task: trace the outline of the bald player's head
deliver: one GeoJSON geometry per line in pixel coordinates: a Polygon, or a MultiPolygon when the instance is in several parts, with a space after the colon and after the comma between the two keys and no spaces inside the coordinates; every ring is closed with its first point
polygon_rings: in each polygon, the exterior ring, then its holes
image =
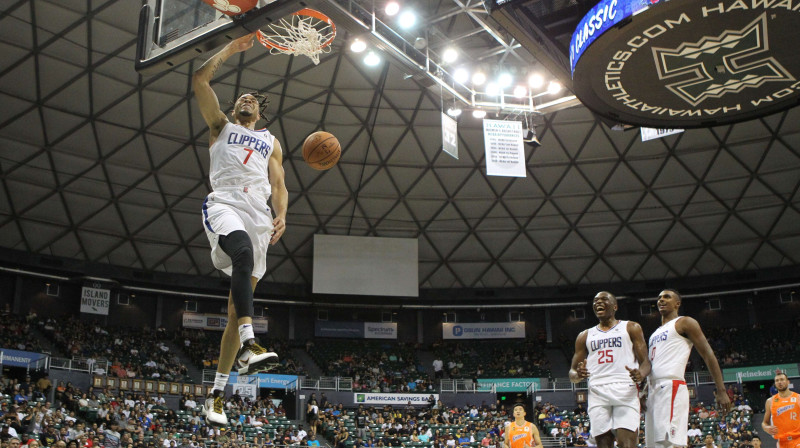
{"type": "Polygon", "coordinates": [[[601,291],[596,294],[595,298],[606,297],[612,304],[616,304],[617,302],[615,295],[607,291],[601,291]]]}

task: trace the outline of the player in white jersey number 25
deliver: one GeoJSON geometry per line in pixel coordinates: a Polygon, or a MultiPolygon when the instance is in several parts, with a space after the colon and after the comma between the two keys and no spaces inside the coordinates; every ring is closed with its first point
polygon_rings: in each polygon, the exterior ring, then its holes
{"type": "Polygon", "coordinates": [[[599,448],[613,448],[615,440],[620,448],[633,448],[637,446],[640,421],[639,385],[650,372],[650,362],[647,358],[647,347],[640,324],[632,321],[617,320],[615,316],[618,309],[616,296],[603,290],[595,296],[592,302],[593,311],[599,320],[599,324],[580,333],[576,341],[569,378],[575,383],[587,379],[589,388],[588,399],[588,412],[591,424],[591,434],[599,448]]]}

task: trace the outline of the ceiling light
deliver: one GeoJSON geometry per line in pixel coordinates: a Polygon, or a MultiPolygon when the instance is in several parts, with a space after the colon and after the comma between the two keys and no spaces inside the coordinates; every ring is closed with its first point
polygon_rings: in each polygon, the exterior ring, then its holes
{"type": "Polygon", "coordinates": [[[371,51],[365,56],[364,61],[364,63],[368,66],[375,66],[379,64],[381,60],[379,56],[373,51],[371,51]]]}
{"type": "Polygon", "coordinates": [[[465,84],[469,78],[469,74],[466,68],[459,68],[458,70],[457,68],[453,74],[453,77],[455,81],[461,84],[465,84]]]}
{"type": "Polygon", "coordinates": [[[472,77],[472,83],[477,86],[484,84],[486,81],[486,76],[484,73],[480,72],[476,72],[472,77]]]}
{"type": "Polygon", "coordinates": [[[502,88],[506,88],[510,86],[513,82],[513,77],[508,73],[503,73],[499,76],[498,81],[498,83],[502,88]]]}
{"type": "Polygon", "coordinates": [[[461,115],[462,113],[462,109],[458,107],[452,107],[447,110],[447,114],[452,117],[457,117],[461,115]]]}
{"type": "Polygon", "coordinates": [[[528,82],[530,87],[533,88],[539,88],[543,86],[544,82],[544,80],[542,76],[538,74],[534,74],[529,77],[528,82]]]}
{"type": "Polygon", "coordinates": [[[514,88],[513,94],[515,98],[521,98],[525,96],[527,92],[527,88],[523,85],[519,85],[514,88]]]}
{"type": "Polygon", "coordinates": [[[418,50],[424,50],[427,46],[427,41],[425,38],[421,37],[417,37],[414,42],[414,48],[418,50]]]}
{"type": "Polygon", "coordinates": [[[490,96],[497,96],[500,92],[500,87],[495,83],[488,83],[486,87],[486,91],[485,93],[490,96]]]}
{"type": "Polygon", "coordinates": [[[486,111],[478,109],[474,110],[473,110],[472,114],[474,118],[482,119],[483,118],[486,116],[486,111]]]}
{"type": "Polygon", "coordinates": [[[367,46],[366,42],[360,39],[355,39],[351,44],[350,48],[352,52],[357,53],[363,52],[365,50],[367,46]]]}
{"type": "Polygon", "coordinates": [[[392,16],[396,15],[399,12],[400,8],[400,4],[394,1],[391,1],[385,5],[385,14],[388,16],[392,16]]]}
{"type": "Polygon", "coordinates": [[[399,23],[400,27],[407,29],[413,27],[416,23],[417,17],[413,11],[406,11],[399,15],[399,23]]]}
{"type": "Polygon", "coordinates": [[[551,81],[549,84],[547,89],[548,93],[555,94],[561,91],[562,88],[561,84],[555,81],[551,81]]]}
{"type": "Polygon", "coordinates": [[[456,49],[452,48],[448,48],[444,51],[443,56],[443,61],[446,63],[450,63],[455,62],[458,58],[458,52],[456,49]]]}

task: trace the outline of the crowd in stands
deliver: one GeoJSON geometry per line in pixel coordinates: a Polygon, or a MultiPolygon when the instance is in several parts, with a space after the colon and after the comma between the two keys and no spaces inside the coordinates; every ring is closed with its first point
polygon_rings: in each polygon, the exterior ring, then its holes
{"type": "Polygon", "coordinates": [[[19,316],[12,313],[9,304],[6,304],[0,314],[0,347],[33,352],[41,352],[42,348],[38,341],[30,335],[31,328],[30,325],[35,317],[35,313],[26,317],[19,316]]]}
{"type": "MultiPolygon", "coordinates": [[[[185,353],[199,369],[217,369],[222,332],[216,331],[205,331],[197,329],[181,329],[175,333],[175,343],[182,346],[185,353]]],[[[281,364],[270,369],[270,373],[299,375],[306,375],[304,366],[291,357],[291,350],[287,341],[257,335],[261,344],[270,351],[278,353],[281,364]]]]}
{"type": "Polygon", "coordinates": [[[119,377],[157,379],[164,381],[191,382],[186,366],[181,363],[178,354],[172,353],[166,343],[171,337],[164,328],[155,329],[143,328],[114,328],[112,333],[103,326],[82,321],[72,315],[60,318],[50,318],[38,322],[43,332],[54,344],[61,351],[73,359],[85,360],[94,373],[113,375],[119,377]],[[98,361],[108,361],[107,369],[100,367],[106,364],[98,361]]]}
{"type": "Polygon", "coordinates": [[[519,341],[503,341],[502,345],[494,341],[484,341],[456,342],[446,341],[433,344],[432,348],[437,359],[443,363],[443,374],[450,378],[505,377],[549,377],[551,365],[544,352],[545,344],[535,340],[521,340],[519,341]]]}
{"type": "Polygon", "coordinates": [[[494,404],[481,406],[451,407],[431,398],[429,405],[422,408],[410,405],[403,407],[361,407],[350,411],[341,405],[332,406],[321,402],[321,410],[320,427],[327,439],[332,441],[334,448],[392,447],[427,447],[435,448],[456,447],[501,447],[504,424],[509,418],[505,409],[494,404]]]}
{"type": "Polygon", "coordinates": [[[0,419],[3,423],[0,435],[3,447],[109,448],[193,448],[204,446],[219,448],[267,448],[282,444],[287,431],[291,434],[293,429],[286,417],[284,408],[269,396],[252,401],[235,394],[226,401],[226,411],[231,423],[227,428],[214,428],[206,426],[197,397],[185,396],[176,408],[169,408],[161,395],[137,394],[124,394],[107,389],[81,391],[70,383],[56,386],[54,402],[47,402],[43,395],[19,398],[20,391],[31,387],[43,392],[52,387],[46,377],[32,384],[29,378],[20,381],[4,376],[0,379],[0,419]]]}
{"type": "Polygon", "coordinates": [[[707,337],[719,360],[721,367],[726,367],[782,363],[796,360],[800,355],[800,326],[793,322],[785,322],[773,324],[763,328],[757,325],[752,328],[711,328],[706,331],[707,337]]]}
{"type": "Polygon", "coordinates": [[[361,341],[357,344],[344,340],[335,340],[320,339],[306,344],[306,349],[316,363],[323,371],[325,376],[337,376],[353,378],[353,391],[380,392],[419,392],[433,391],[435,386],[425,373],[417,358],[416,353],[419,347],[413,344],[399,342],[361,341]]]}

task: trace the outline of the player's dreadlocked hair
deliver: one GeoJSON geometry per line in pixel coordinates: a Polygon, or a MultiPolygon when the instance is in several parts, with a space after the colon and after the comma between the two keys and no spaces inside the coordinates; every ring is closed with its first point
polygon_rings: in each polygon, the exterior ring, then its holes
{"type": "Polygon", "coordinates": [[[257,100],[259,104],[259,111],[261,118],[269,122],[270,120],[266,117],[265,113],[269,105],[270,101],[269,96],[261,93],[257,91],[252,91],[250,92],[241,92],[231,104],[234,105],[237,100],[243,96],[248,94],[254,96],[257,100]]]}

